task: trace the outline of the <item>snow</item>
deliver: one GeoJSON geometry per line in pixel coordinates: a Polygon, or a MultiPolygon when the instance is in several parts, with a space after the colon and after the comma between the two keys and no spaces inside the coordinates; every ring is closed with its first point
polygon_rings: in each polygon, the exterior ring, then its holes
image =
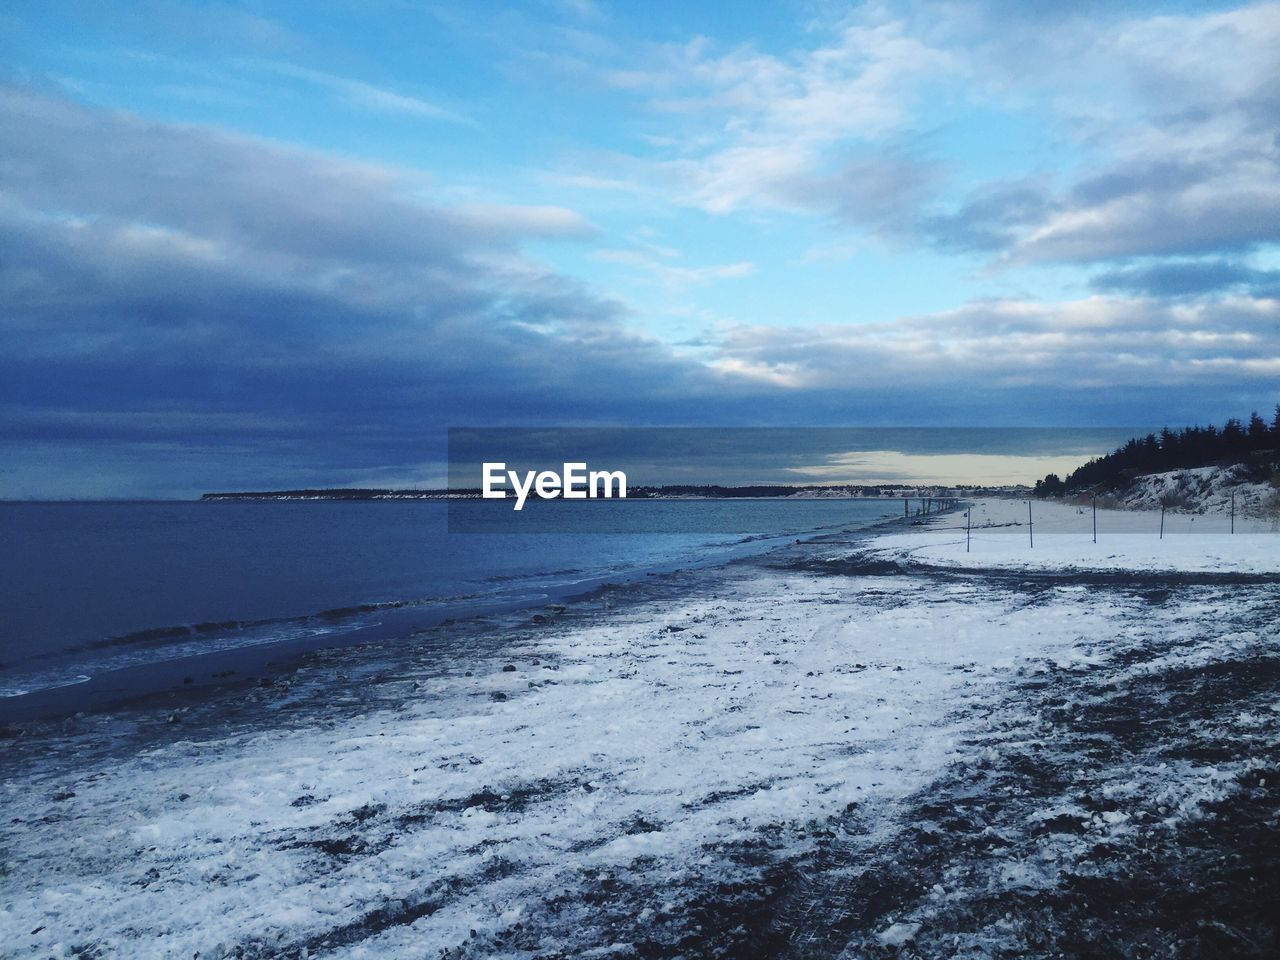
{"type": "Polygon", "coordinates": [[[1249,479],[1248,469],[1242,464],[1227,467],[1213,466],[1178,470],[1140,476],[1131,481],[1121,495],[1124,505],[1132,509],[1158,511],[1163,503],[1167,506],[1177,505],[1179,511],[1221,516],[1229,515],[1233,500],[1237,518],[1263,516],[1277,504],[1277,488],[1269,483],[1249,479]]]}
{"type": "Polygon", "coordinates": [[[900,947],[911,941],[919,930],[920,923],[899,922],[893,924],[877,935],[877,939],[886,946],[900,947]]]}
{"type": "Polygon", "coordinates": [[[1097,510],[1097,543],[1093,542],[1091,508],[1037,500],[1030,501],[1030,536],[1028,529],[1028,500],[988,499],[973,501],[967,551],[964,512],[943,513],[909,533],[889,533],[873,540],[871,555],[889,558],[905,557],[916,562],[976,569],[1086,570],[1245,573],[1280,573],[1280,539],[1267,521],[1237,517],[1235,535],[1228,534],[1223,516],[1166,515],[1162,539],[1158,511],[1097,510]]]}
{"type": "MultiPolygon", "coordinates": [[[[633,955],[639,942],[673,957],[695,932],[732,954],[734,931],[768,904],[787,943],[816,942],[839,927],[828,915],[788,901],[857,903],[857,884],[878,864],[909,862],[911,830],[944,842],[960,829],[939,819],[973,784],[1010,806],[972,829],[1008,854],[945,869],[921,900],[876,918],[865,932],[869,949],[920,945],[976,891],[1046,889],[1099,844],[1143,843],[1153,829],[1173,833],[1237,791],[1263,761],[1137,753],[1107,766],[1096,752],[1120,734],[1064,735],[1050,716],[1090,716],[1167,673],[1277,654],[1277,625],[1252,611],[1263,601],[1236,587],[1197,587],[1166,601],[1067,581],[1033,593],[985,575],[939,580],[931,570],[1126,571],[1263,574],[1280,571],[1280,541],[1273,535],[1151,534],[1152,514],[1101,511],[1096,546],[1075,507],[1034,503],[1035,548],[1016,527],[1025,501],[978,501],[972,552],[966,553],[955,513],[856,545],[812,547],[804,555],[691,572],[602,593],[547,625],[446,625],[407,642],[320,654],[283,682],[176,709],[142,708],[119,716],[83,717],[4,741],[0,941],[14,958],[80,953],[139,957],[322,954],[327,957],[633,955]],[[1048,769],[1079,769],[1072,784],[1021,797],[998,779],[1028,756],[1048,769]],[[839,573],[840,562],[871,556],[903,564],[897,575],[839,573]],[[733,915],[723,931],[708,930],[708,904],[733,915]]],[[[1273,742],[1280,720],[1273,696],[1184,724],[1185,735],[1273,742]]],[[[1018,944],[1019,929],[1005,925],[969,945],[1018,944]]]]}

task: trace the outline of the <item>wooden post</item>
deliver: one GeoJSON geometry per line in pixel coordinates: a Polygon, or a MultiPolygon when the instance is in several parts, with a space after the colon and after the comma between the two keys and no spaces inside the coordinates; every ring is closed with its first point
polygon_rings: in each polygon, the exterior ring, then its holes
{"type": "Polygon", "coordinates": [[[1163,538],[1164,521],[1165,513],[1165,506],[1166,505],[1162,504],[1160,520],[1160,530],[1159,539],[1163,538]]]}
{"type": "Polygon", "coordinates": [[[1230,530],[1231,534],[1234,534],[1235,497],[1234,489],[1231,494],[1231,500],[1230,513],[1231,521],[1230,530]]]}
{"type": "Polygon", "coordinates": [[[904,518],[909,517],[909,498],[904,497],[904,518]]]}
{"type": "Polygon", "coordinates": [[[1097,525],[1096,502],[1096,495],[1094,495],[1092,499],[1092,511],[1093,533],[1093,543],[1097,544],[1097,525]]]}
{"type": "Polygon", "coordinates": [[[966,512],[966,553],[970,552],[971,526],[971,507],[966,512]]]}
{"type": "Polygon", "coordinates": [[[1030,548],[1034,548],[1033,526],[1031,501],[1027,500],[1028,510],[1029,538],[1030,548]]]}

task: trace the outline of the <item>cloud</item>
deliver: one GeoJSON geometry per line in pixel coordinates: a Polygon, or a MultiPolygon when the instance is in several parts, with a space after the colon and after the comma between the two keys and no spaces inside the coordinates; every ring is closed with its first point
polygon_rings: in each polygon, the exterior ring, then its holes
{"type": "Polygon", "coordinates": [[[1254,269],[1233,261],[1215,260],[1172,260],[1102,272],[1090,279],[1090,285],[1098,291],[1144,294],[1163,297],[1180,297],[1233,288],[1247,288],[1254,296],[1275,298],[1280,295],[1280,271],[1254,269]]]}
{"type": "Polygon", "coordinates": [[[77,22],[113,32],[145,36],[184,49],[211,45],[223,50],[240,49],[274,53],[299,49],[306,45],[305,39],[286,24],[283,18],[277,19],[224,2],[192,4],[177,0],[150,0],[144,3],[86,5],[75,11],[77,22]]]}
{"type": "MultiPolygon", "coordinates": [[[[707,38],[649,48],[641,65],[605,68],[599,77],[612,87],[645,98],[656,120],[666,120],[669,130],[649,138],[654,145],[676,151],[650,169],[673,185],[681,202],[718,214],[760,208],[809,212],[837,209],[842,216],[860,217],[870,197],[856,175],[873,172],[882,183],[893,177],[890,161],[909,166],[906,156],[877,159],[858,148],[890,139],[909,125],[912,107],[927,86],[953,74],[959,63],[952,55],[909,34],[903,21],[872,14],[833,26],[822,45],[783,56],[767,53],[749,45],[719,53],[707,38]],[[844,196],[843,201],[824,195],[833,189],[844,196]]],[[[905,181],[919,174],[913,168],[897,178],[905,181]]]]}
{"type": "Polygon", "coordinates": [[[849,157],[835,173],[793,177],[785,189],[800,205],[813,209],[829,209],[834,217],[844,225],[869,227],[881,233],[902,234],[910,220],[909,212],[921,208],[930,198],[940,179],[938,165],[891,148],[873,153],[864,152],[849,157]]]}
{"type": "Polygon", "coordinates": [[[1251,154],[1220,153],[1207,161],[1203,172],[1172,177],[1162,176],[1163,171],[1137,162],[1115,167],[1106,175],[1079,185],[1043,220],[1031,223],[1010,245],[1005,258],[1012,262],[1094,262],[1140,256],[1181,256],[1216,252],[1229,253],[1253,250],[1263,244],[1280,242],[1280,150],[1264,147],[1251,154]]]}
{"type": "Polygon", "coordinates": [[[1280,241],[1280,75],[1274,51],[1280,46],[1280,4],[1263,3],[1225,11],[1175,16],[1133,16],[1113,22],[1082,18],[1039,33],[1021,30],[987,50],[992,74],[1008,89],[1032,76],[1031,97],[1038,83],[1052,90],[1051,105],[1059,128],[1089,159],[1070,173],[1066,189],[1056,189],[1046,180],[997,180],[982,186],[954,211],[924,219],[921,234],[943,248],[990,251],[1004,264],[1091,263],[1140,257],[1178,257],[1240,253],[1280,241]],[[1028,59],[1035,57],[1037,68],[1029,72],[1028,59]]]}
{"type": "MultiPolygon", "coordinates": [[[[1267,404],[1280,377],[1280,318],[1272,272],[1245,268],[1235,252],[1269,241],[1275,143],[1263,137],[1273,106],[1254,68],[1232,63],[1207,99],[1132,55],[1144,109],[1126,118],[1073,117],[1071,129],[1097,143],[1073,174],[1008,175],[979,186],[949,208],[939,204],[949,172],[900,135],[931,82],[974,75],[940,29],[915,38],[904,20],[842,25],[813,50],[779,58],[746,48],[717,55],[706,41],[665,51],[680,72],[636,71],[625,81],[670,125],[656,169],[677,184],[676,202],[727,214],[762,209],[816,213],[853,227],[1017,264],[1066,259],[1109,263],[1093,280],[1106,295],[1065,303],[996,299],[937,314],[858,325],[759,328],[718,321],[688,357],[630,332],[628,307],[546,267],[527,252],[534,242],[602,243],[600,231],[574,210],[555,205],[443,205],[428,174],[199,126],[155,122],[13,87],[0,88],[0,227],[0,494],[84,493],[142,495],[234,486],[294,486],[403,475],[434,458],[444,425],[507,423],[1073,423],[1220,417],[1267,404]]],[[[637,243],[585,252],[648,273],[674,291],[750,273],[750,261],[687,265],[659,247],[637,243]]],[[[1161,29],[1194,33],[1205,25],[1194,18],[1161,29]]],[[[1203,73],[1187,51],[1173,62],[1203,73]]]]}
{"type": "Polygon", "coordinates": [[[9,88],[0,92],[0,115],[11,132],[4,142],[6,194],[29,209],[85,213],[100,222],[144,222],[203,239],[228,256],[255,252],[284,260],[304,258],[373,263],[410,263],[423,259],[456,259],[479,247],[508,246],[530,236],[549,238],[580,237],[591,232],[588,224],[570,210],[511,207],[507,218],[497,208],[436,208],[422,201],[430,182],[417,172],[334,157],[214,129],[150,123],[127,115],[102,112],[9,88]]]}
{"type": "Polygon", "coordinates": [[[555,207],[441,206],[428,200],[430,183],[416,172],[359,162],[208,128],[154,123],[12,88],[0,92],[0,225],[0,404],[6,411],[0,434],[10,459],[9,490],[26,491],[71,449],[99,447],[106,463],[134,462],[134,486],[99,491],[113,494],[192,492],[238,478],[341,481],[349,473],[418,461],[448,423],[556,420],[662,411],[711,387],[710,374],[625,330],[626,309],[541,266],[521,251],[529,240],[580,241],[593,233],[574,212],[555,207]]]}
{"type": "Polygon", "coordinates": [[[258,65],[274,73],[320,86],[333,92],[350,105],[379,111],[462,124],[475,125],[473,120],[434,103],[361,81],[280,61],[259,61],[258,65]]]}
{"type": "Polygon", "coordinates": [[[653,276],[669,289],[678,291],[719,280],[744,278],[754,273],[754,264],[747,261],[697,267],[680,266],[663,261],[661,251],[656,254],[651,247],[645,251],[629,249],[605,249],[595,252],[594,258],[603,262],[613,263],[631,267],[653,276]]]}
{"type": "Polygon", "coordinates": [[[1167,15],[1106,5],[1037,5],[990,2],[873,4],[813,26],[811,46],[779,55],[747,45],[723,52],[707,37],[646,50],[637,64],[610,65],[600,75],[617,89],[646,100],[654,158],[615,162],[605,184],[666,179],[670,199],[718,215],[763,211],[827,217],[845,227],[947,252],[983,255],[1009,269],[1048,263],[1090,264],[1144,257],[1239,255],[1280,241],[1280,88],[1280,4],[1266,2],[1230,9],[1167,15]],[[999,176],[936,161],[947,135],[960,138],[968,151],[984,130],[966,131],[973,111],[1033,130],[1038,143],[1058,145],[1056,155],[1037,151],[1022,164],[1004,147],[999,176]]]}
{"type": "Polygon", "coordinates": [[[951,396],[969,403],[979,394],[1010,397],[1029,390],[1044,397],[1085,396],[1091,391],[1171,390],[1257,389],[1280,375],[1280,300],[1221,296],[1177,305],[1139,298],[1095,297],[1060,303],[1004,301],[971,304],[957,310],[881,323],[803,328],[739,327],[726,332],[716,366],[724,375],[807,391],[842,390],[858,396],[893,395],[916,389],[937,405],[951,396]]]}
{"type": "Polygon", "coordinates": [[[1042,221],[1057,207],[1049,189],[1042,181],[1034,178],[1025,178],[989,183],[977,188],[954,211],[920,214],[912,229],[936,247],[953,252],[978,251],[988,253],[1004,251],[1015,244],[1020,233],[1042,221]]]}

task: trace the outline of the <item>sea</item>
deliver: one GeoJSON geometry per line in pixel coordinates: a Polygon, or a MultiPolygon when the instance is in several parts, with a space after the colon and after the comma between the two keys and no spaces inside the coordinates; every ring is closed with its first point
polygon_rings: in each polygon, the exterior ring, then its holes
{"type": "Polygon", "coordinates": [[[902,500],[780,498],[643,500],[611,503],[550,501],[533,504],[529,532],[474,533],[450,531],[449,505],[441,501],[304,501],[0,503],[0,721],[95,704],[112,695],[141,694],[175,683],[233,673],[269,655],[277,657],[401,636],[457,618],[550,605],[613,583],[763,553],[800,538],[858,530],[903,514],[902,500]],[[625,511],[635,532],[574,533],[572,516],[553,511],[625,511]]]}

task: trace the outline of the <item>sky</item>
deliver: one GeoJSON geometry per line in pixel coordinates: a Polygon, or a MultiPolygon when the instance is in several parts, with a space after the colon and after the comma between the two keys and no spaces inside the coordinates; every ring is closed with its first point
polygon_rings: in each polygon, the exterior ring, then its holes
{"type": "Polygon", "coordinates": [[[1174,426],[1272,410],[1280,392],[1280,4],[972,2],[607,3],[602,0],[532,0],[514,4],[320,0],[314,3],[16,2],[0,9],[0,498],[195,496],[204,490],[438,483],[448,426],[1174,426]]]}

